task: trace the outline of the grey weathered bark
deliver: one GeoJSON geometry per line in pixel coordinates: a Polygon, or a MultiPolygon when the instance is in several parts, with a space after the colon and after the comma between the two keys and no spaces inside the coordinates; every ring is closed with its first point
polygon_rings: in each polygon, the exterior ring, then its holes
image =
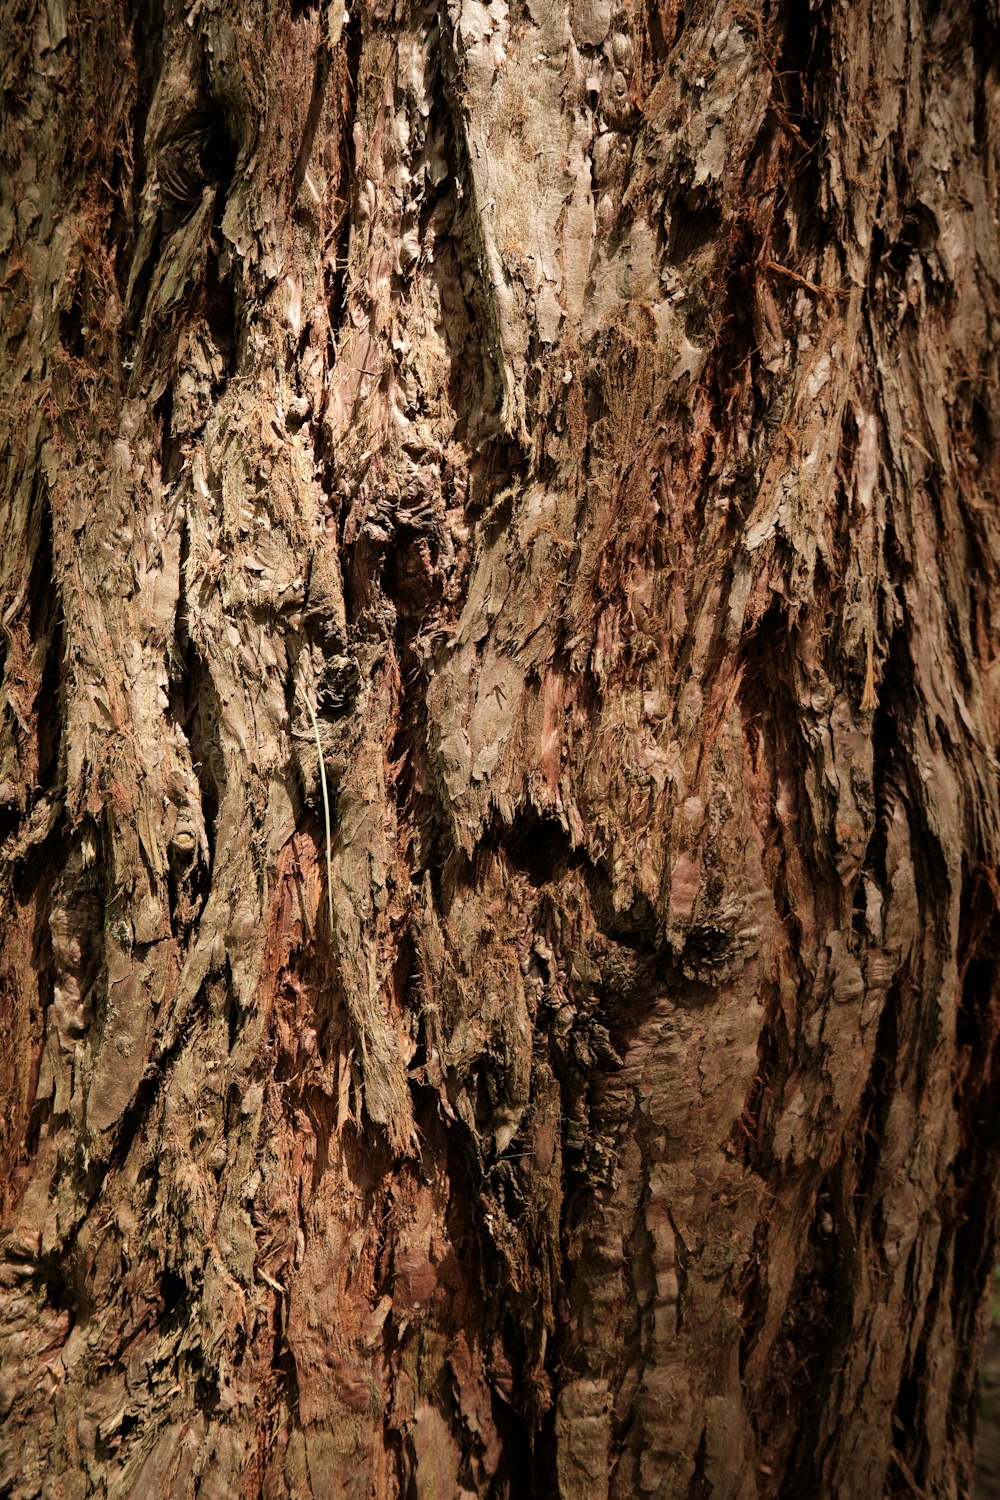
{"type": "Polygon", "coordinates": [[[0,198],[2,558],[0,1205],[1,1494],[13,1497],[318,1496],[959,1496],[968,1482],[984,1287],[996,1250],[998,720],[998,15],[996,2],[619,0],[282,5],[270,0],[5,0],[0,198]],[[315,708],[330,791],[329,851],[310,709],[315,708]]]}

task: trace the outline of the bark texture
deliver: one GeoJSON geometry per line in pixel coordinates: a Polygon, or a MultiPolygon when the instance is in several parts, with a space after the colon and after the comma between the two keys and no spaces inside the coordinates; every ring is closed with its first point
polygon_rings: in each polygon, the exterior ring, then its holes
{"type": "Polygon", "coordinates": [[[682,1498],[960,1496],[968,1485],[987,1276],[996,1256],[998,1153],[998,437],[1000,83],[997,0],[689,0],[402,0],[368,5],[269,0],[5,0],[0,38],[0,604],[4,657],[0,738],[0,1493],[14,1500],[517,1496],[682,1498]]]}

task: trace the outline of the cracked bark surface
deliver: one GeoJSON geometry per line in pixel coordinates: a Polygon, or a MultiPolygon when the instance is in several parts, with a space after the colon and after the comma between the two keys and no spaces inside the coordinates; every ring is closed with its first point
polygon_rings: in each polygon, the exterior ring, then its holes
{"type": "Polygon", "coordinates": [[[10,1497],[593,1497],[962,1496],[971,1482],[978,1363],[998,1243],[998,440],[1000,77],[997,3],[549,0],[308,6],[257,0],[4,0],[0,22],[0,620],[0,1494],[10,1497]],[[329,851],[311,706],[329,787],[329,851]]]}

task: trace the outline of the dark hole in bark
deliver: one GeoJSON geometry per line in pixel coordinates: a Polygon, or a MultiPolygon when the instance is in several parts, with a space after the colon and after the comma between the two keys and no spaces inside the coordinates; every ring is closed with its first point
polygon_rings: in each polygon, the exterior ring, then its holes
{"type": "Polygon", "coordinates": [[[721,224],[721,216],[717,206],[711,201],[700,202],[690,199],[674,204],[670,213],[670,224],[667,254],[670,261],[676,265],[696,255],[706,247],[717,242],[721,224]]]}
{"type": "Polygon", "coordinates": [[[187,1296],[187,1287],[182,1277],[170,1268],[166,1268],[163,1272],[160,1279],[160,1299],[164,1317],[169,1318],[180,1308],[187,1296]]]}
{"type": "MultiPolygon", "coordinates": [[[[541,1486],[534,1458],[531,1436],[526,1422],[504,1399],[492,1394],[492,1408],[496,1429],[501,1441],[503,1457],[500,1473],[506,1482],[506,1494],[530,1500],[547,1500],[552,1492],[548,1485],[541,1486]]],[[[498,1493],[505,1492],[498,1487],[498,1493]]]]}
{"type": "Polygon", "coordinates": [[[559,879],[569,864],[570,852],[568,836],[556,819],[550,818],[524,819],[512,834],[506,847],[511,865],[526,875],[536,888],[559,879]]]}
{"type": "Polygon", "coordinates": [[[712,1493],[712,1487],[706,1473],[707,1455],[707,1447],[706,1432],[703,1428],[695,1457],[694,1469],[689,1486],[687,1500],[708,1500],[712,1493]]]}
{"type": "Polygon", "coordinates": [[[962,992],[956,1019],[956,1040],[960,1048],[974,1049],[980,1045],[989,1024],[989,1006],[991,993],[996,982],[997,973],[995,961],[985,956],[976,956],[969,962],[962,988],[962,992]]]}
{"type": "Polygon", "coordinates": [[[219,1407],[219,1393],[217,1384],[205,1374],[200,1374],[197,1379],[195,1386],[195,1399],[198,1409],[212,1415],[219,1407]]]}
{"type": "Polygon", "coordinates": [[[983,463],[990,454],[995,443],[1000,425],[1000,408],[996,411],[990,411],[979,396],[973,396],[970,411],[975,455],[983,463]]]}
{"type": "Polygon", "coordinates": [[[162,0],[129,0],[124,13],[125,24],[130,30],[136,70],[136,92],[133,110],[131,138],[134,170],[132,216],[134,216],[145,178],[145,132],[149,109],[162,65],[162,43],[163,9],[162,0]]]}
{"type": "MultiPolygon", "coordinates": [[[[896,1450],[902,1455],[918,1485],[923,1487],[927,1476],[927,1445],[924,1436],[928,1398],[937,1399],[933,1366],[928,1361],[928,1337],[933,1338],[942,1285],[946,1284],[950,1271],[951,1236],[945,1233],[936,1258],[931,1293],[927,1300],[919,1342],[907,1367],[901,1377],[892,1419],[896,1450]]],[[[909,1494],[909,1490],[901,1487],[892,1493],[909,1494]]],[[[890,1481],[896,1477],[890,1473],[890,1481]]]]}
{"type": "Polygon", "coordinates": [[[61,342],[66,352],[73,358],[82,358],[86,352],[85,341],[82,334],[83,316],[83,279],[81,275],[77,279],[72,300],[70,306],[62,311],[59,316],[61,342]]]}
{"type": "MultiPolygon", "coordinates": [[[[213,382],[212,395],[215,400],[220,397],[229,377],[237,371],[239,363],[239,345],[237,335],[237,316],[236,291],[233,278],[220,276],[218,259],[214,256],[210,259],[206,272],[204,305],[205,315],[213,341],[225,361],[225,369],[220,381],[213,382]]],[[[212,234],[217,245],[221,242],[221,220],[225,205],[223,196],[219,194],[216,200],[212,234]]]]}
{"type": "Polygon", "coordinates": [[[180,469],[182,461],[180,457],[179,446],[172,438],[173,398],[173,382],[168,381],[158,401],[154,404],[153,411],[154,425],[159,437],[161,457],[161,468],[164,481],[169,482],[176,477],[180,469]]]}
{"type": "Polygon", "coordinates": [[[685,19],[684,9],[679,6],[671,17],[671,4],[655,0],[650,0],[646,7],[647,27],[652,52],[656,61],[662,61],[676,45],[683,31],[685,19]]]}
{"type": "Polygon", "coordinates": [[[51,1262],[47,1265],[44,1281],[44,1289],[46,1302],[52,1309],[70,1314],[70,1329],[75,1324],[79,1306],[79,1300],[77,1289],[66,1274],[55,1263],[51,1262]]]}
{"type": "Polygon", "coordinates": [[[187,639],[182,669],[170,686],[170,713],[187,737],[199,791],[208,848],[208,867],[204,879],[209,882],[215,848],[217,816],[225,785],[224,761],[220,740],[221,705],[209,672],[191,641],[187,639]]]}
{"type": "Polygon", "coordinates": [[[899,1045],[898,1020],[902,997],[898,986],[894,986],[886,998],[879,1021],[874,1055],[868,1081],[860,1105],[861,1130],[856,1195],[862,1199],[871,1191],[874,1185],[891,1102],[894,1095],[894,1081],[899,1045]]]}
{"type": "Polygon", "coordinates": [[[237,147],[229,132],[224,113],[220,105],[214,101],[211,105],[186,115],[177,122],[161,145],[157,171],[163,201],[178,210],[188,210],[200,202],[203,188],[207,185],[216,185],[222,198],[232,177],[237,157],[237,147]]]}
{"type": "MultiPolygon", "coordinates": [[[[956,1018],[957,1064],[955,1083],[956,1118],[961,1122],[962,1140],[954,1165],[954,1244],[950,1292],[950,1312],[956,1340],[966,1347],[979,1347],[982,1300],[992,1279],[997,1255],[997,1229],[984,1184],[994,1180],[1000,1170],[1000,1051],[996,1044],[996,1014],[1000,999],[1000,899],[993,870],[979,866],[968,874],[963,886],[960,922],[959,961],[961,992],[956,1018]]],[[[956,1366],[951,1386],[948,1415],[949,1427],[958,1434],[971,1432],[978,1411],[977,1365],[974,1360],[956,1366]]]]}
{"type": "Polygon", "coordinates": [[[240,1026],[240,1010],[237,997],[232,980],[232,971],[228,954],[224,962],[226,979],[225,1008],[229,1049],[231,1053],[235,1048],[239,1034],[240,1026]]]}
{"type": "Polygon", "coordinates": [[[836,1235],[829,1232],[831,1183],[826,1179],[818,1184],[813,1220],[800,1256],[780,1328],[771,1350],[757,1420],[758,1431],[765,1436],[770,1448],[769,1457],[776,1480],[774,1492],[788,1500],[800,1500],[801,1495],[824,1495],[823,1453],[816,1448],[827,1394],[826,1373],[839,1355],[835,1336],[837,1288],[836,1235]]]}
{"type": "Polygon", "coordinates": [[[106,1462],[114,1456],[125,1444],[129,1436],[137,1427],[139,1418],[135,1413],[124,1415],[113,1430],[109,1430],[106,1434],[99,1432],[95,1444],[95,1449],[97,1456],[106,1462]]]}
{"type": "MultiPolygon", "coordinates": [[[[353,130],[345,129],[342,140],[338,195],[344,206],[337,234],[337,250],[328,295],[330,312],[331,340],[335,338],[346,317],[348,292],[347,275],[352,218],[348,206],[353,193],[356,166],[353,130]]],[[[346,66],[346,76],[342,86],[341,109],[346,120],[356,104],[362,39],[360,7],[350,7],[341,42],[342,53],[346,66]]],[[[329,352],[334,356],[333,346],[329,352]]]]}
{"type": "Polygon", "coordinates": [[[45,641],[45,655],[40,689],[36,705],[38,744],[38,776],[40,787],[51,786],[55,778],[61,736],[60,685],[62,646],[61,602],[54,584],[51,517],[47,499],[36,494],[37,515],[37,539],[28,583],[29,625],[33,639],[45,641]]]}

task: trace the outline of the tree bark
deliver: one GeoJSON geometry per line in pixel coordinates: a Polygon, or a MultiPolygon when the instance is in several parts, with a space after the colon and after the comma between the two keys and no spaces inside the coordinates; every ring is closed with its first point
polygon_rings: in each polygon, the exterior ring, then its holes
{"type": "Polygon", "coordinates": [[[0,739],[0,1495],[28,1497],[643,1497],[959,1496],[968,1492],[986,1285],[997,1255],[1000,637],[998,623],[1000,17],[995,0],[778,0],[549,0],[308,6],[297,0],[4,0],[0,200],[0,589],[4,658],[0,739]]]}

